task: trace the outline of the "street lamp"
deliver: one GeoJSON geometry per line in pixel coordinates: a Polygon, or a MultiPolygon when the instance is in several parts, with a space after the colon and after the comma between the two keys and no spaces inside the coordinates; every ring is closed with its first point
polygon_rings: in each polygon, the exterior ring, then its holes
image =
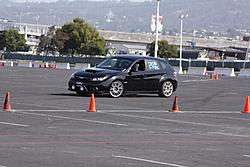
{"type": "Polygon", "coordinates": [[[180,59],[179,64],[179,74],[183,74],[182,67],[182,42],[183,28],[183,20],[188,17],[188,14],[184,15],[182,13],[179,17],[181,25],[180,36],[180,57],[179,61],[180,59]]]}
{"type": "Polygon", "coordinates": [[[155,44],[155,48],[154,57],[157,58],[158,46],[158,39],[159,31],[158,33],[159,23],[159,14],[160,4],[160,0],[157,0],[157,7],[156,22],[156,33],[155,44]]]}

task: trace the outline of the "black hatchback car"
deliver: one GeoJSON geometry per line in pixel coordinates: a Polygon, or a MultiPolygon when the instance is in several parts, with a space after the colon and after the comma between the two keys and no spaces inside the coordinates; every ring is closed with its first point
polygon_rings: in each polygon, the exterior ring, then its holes
{"type": "Polygon", "coordinates": [[[68,88],[70,91],[74,91],[78,94],[99,93],[107,93],[113,97],[119,97],[125,93],[157,93],[161,96],[165,97],[169,97],[176,91],[177,87],[177,80],[175,71],[166,61],[156,58],[144,56],[134,55],[121,55],[119,56],[113,56],[108,58],[95,67],[87,69],[83,69],[72,74],[68,82],[68,88]]]}

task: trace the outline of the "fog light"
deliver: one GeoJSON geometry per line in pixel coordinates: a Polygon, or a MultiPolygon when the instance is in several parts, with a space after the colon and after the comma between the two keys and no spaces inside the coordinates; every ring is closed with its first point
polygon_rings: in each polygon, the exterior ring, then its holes
{"type": "Polygon", "coordinates": [[[80,87],[80,90],[83,91],[85,89],[82,87],[80,87]]]}
{"type": "Polygon", "coordinates": [[[73,84],[71,88],[73,89],[71,90],[75,90],[75,86],[73,84]]]}

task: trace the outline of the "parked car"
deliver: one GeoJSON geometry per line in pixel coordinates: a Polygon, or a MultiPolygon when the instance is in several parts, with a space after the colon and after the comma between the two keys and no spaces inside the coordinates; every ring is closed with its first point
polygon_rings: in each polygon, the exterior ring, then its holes
{"type": "Polygon", "coordinates": [[[72,74],[68,82],[68,88],[70,91],[74,91],[78,94],[97,93],[106,93],[114,97],[119,97],[125,93],[157,93],[161,96],[165,97],[169,97],[176,91],[177,87],[177,82],[176,73],[174,69],[165,61],[161,59],[151,57],[135,55],[120,55],[118,56],[113,56],[106,59],[94,68],[83,69],[72,74]]]}

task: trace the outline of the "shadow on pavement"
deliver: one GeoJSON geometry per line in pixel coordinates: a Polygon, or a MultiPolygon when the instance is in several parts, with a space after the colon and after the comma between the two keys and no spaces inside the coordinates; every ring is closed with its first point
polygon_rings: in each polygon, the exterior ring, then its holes
{"type": "MultiPolygon", "coordinates": [[[[163,98],[165,97],[160,97],[156,94],[126,94],[120,97],[118,98],[163,98]]],[[[89,97],[92,95],[90,94],[85,94],[81,95],[74,93],[52,93],[47,95],[56,96],[62,96],[77,97],[89,97]]],[[[112,97],[107,94],[95,94],[95,97],[102,98],[110,98],[117,99],[112,97]]]]}

